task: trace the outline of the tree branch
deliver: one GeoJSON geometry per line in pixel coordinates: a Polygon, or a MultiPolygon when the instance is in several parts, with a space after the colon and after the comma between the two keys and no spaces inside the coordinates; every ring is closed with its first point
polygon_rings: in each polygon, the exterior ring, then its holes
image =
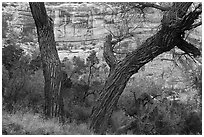
{"type": "Polygon", "coordinates": [[[166,11],[170,10],[170,7],[164,7],[153,3],[139,2],[134,3],[137,5],[134,5],[129,8],[125,10],[120,11],[120,12],[114,14],[125,13],[131,10],[136,8],[140,9],[144,9],[146,7],[150,7],[161,10],[162,11],[166,11]]]}
{"type": "Polygon", "coordinates": [[[139,4],[143,7],[150,7],[161,10],[161,11],[165,11],[170,10],[170,7],[164,7],[153,3],[139,2],[137,3],[139,4]]]}
{"type": "Polygon", "coordinates": [[[112,41],[111,42],[112,45],[116,45],[117,43],[122,41],[123,40],[127,38],[133,37],[135,35],[133,34],[135,33],[131,32],[126,35],[120,36],[115,38],[117,39],[112,41]]]}
{"type": "Polygon", "coordinates": [[[190,54],[188,53],[193,54],[194,57],[200,56],[201,54],[200,50],[196,47],[190,43],[189,43],[186,41],[182,39],[180,39],[178,44],[177,47],[182,50],[186,53],[190,54]]]}
{"type": "Polygon", "coordinates": [[[202,12],[202,10],[195,10],[191,12],[185,16],[184,16],[182,21],[181,22],[182,26],[181,24],[181,29],[182,31],[189,30],[198,26],[202,24],[201,22],[194,24],[192,23],[194,23],[196,19],[198,19],[199,16],[202,12]]]}
{"type": "Polygon", "coordinates": [[[189,30],[193,29],[201,25],[202,25],[202,21],[197,23],[196,23],[192,25],[191,26],[190,28],[189,26],[189,30]]]}
{"type": "Polygon", "coordinates": [[[175,61],[173,59],[163,58],[159,59],[162,61],[175,61]]]}

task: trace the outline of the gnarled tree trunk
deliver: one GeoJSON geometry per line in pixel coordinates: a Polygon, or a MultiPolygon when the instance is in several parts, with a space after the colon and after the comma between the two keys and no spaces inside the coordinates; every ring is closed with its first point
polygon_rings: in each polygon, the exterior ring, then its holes
{"type": "Polygon", "coordinates": [[[104,47],[104,57],[106,61],[110,68],[110,73],[108,78],[103,89],[102,90],[96,106],[93,111],[92,116],[91,115],[92,121],[90,127],[95,133],[100,134],[105,134],[107,127],[107,122],[112,114],[113,108],[117,103],[119,98],[123,91],[129,79],[133,74],[137,73],[140,68],[147,63],[152,60],[159,55],[165,52],[169,51],[176,46],[186,52],[191,53],[195,56],[200,55],[199,50],[191,44],[187,42],[183,39],[184,31],[191,29],[195,19],[202,13],[198,10],[187,14],[188,9],[192,3],[173,3],[173,6],[166,13],[163,17],[161,25],[161,29],[153,36],[149,38],[140,46],[135,50],[127,55],[123,60],[117,61],[113,53],[113,44],[111,35],[108,35],[105,40],[104,47]]]}
{"type": "Polygon", "coordinates": [[[43,71],[45,82],[44,92],[45,94],[45,105],[44,112],[47,117],[59,117],[62,121],[63,115],[63,103],[61,93],[61,74],[62,76],[61,68],[61,64],[58,55],[56,47],[56,43],[54,37],[53,24],[54,26],[52,19],[47,15],[45,7],[43,2],[32,2],[28,4],[30,4],[31,12],[33,16],[37,29],[38,39],[40,50],[43,67],[43,71]]]}

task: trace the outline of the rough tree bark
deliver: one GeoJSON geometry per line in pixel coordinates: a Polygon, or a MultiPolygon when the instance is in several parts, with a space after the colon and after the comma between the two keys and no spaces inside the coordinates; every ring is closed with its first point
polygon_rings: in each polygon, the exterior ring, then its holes
{"type": "Polygon", "coordinates": [[[56,47],[56,44],[54,36],[53,26],[53,22],[51,18],[47,15],[44,3],[42,2],[30,2],[29,4],[30,6],[32,15],[34,19],[36,25],[40,50],[41,58],[43,66],[43,71],[45,82],[44,90],[45,96],[45,105],[44,112],[47,117],[59,117],[61,121],[62,119],[63,121],[63,104],[61,92],[61,81],[62,77],[61,64],[58,55],[56,47]]]}
{"type": "Polygon", "coordinates": [[[94,107],[93,112],[91,116],[92,121],[90,127],[95,133],[100,134],[105,134],[107,127],[107,123],[112,113],[114,107],[117,103],[119,98],[123,91],[129,79],[133,74],[137,73],[140,68],[145,64],[152,60],[159,55],[172,49],[176,46],[185,52],[197,56],[201,54],[199,50],[193,45],[184,40],[183,38],[185,31],[191,29],[195,20],[201,14],[201,10],[197,10],[187,13],[188,8],[190,7],[192,3],[186,3],[173,3],[172,7],[166,11],[163,17],[161,24],[161,28],[156,34],[149,38],[140,46],[135,50],[127,55],[123,60],[119,61],[118,62],[116,58],[113,53],[113,45],[112,36],[108,35],[105,40],[104,47],[104,57],[106,61],[110,68],[110,73],[108,78],[106,81],[105,85],[100,94],[96,107],[94,107]]]}

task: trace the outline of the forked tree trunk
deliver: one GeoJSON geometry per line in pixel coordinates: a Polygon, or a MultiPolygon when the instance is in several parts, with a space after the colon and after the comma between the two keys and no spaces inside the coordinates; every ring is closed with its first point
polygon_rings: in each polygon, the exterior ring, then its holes
{"type": "Polygon", "coordinates": [[[92,121],[90,127],[95,133],[100,134],[105,134],[107,127],[107,123],[112,113],[114,107],[117,103],[119,98],[123,91],[129,79],[133,74],[137,73],[140,68],[147,63],[152,60],[159,55],[165,52],[169,51],[176,46],[186,52],[191,53],[196,56],[196,55],[200,55],[200,51],[191,44],[183,40],[184,31],[190,29],[190,27],[193,23],[196,18],[198,18],[199,12],[191,13],[195,15],[193,16],[186,13],[191,4],[192,3],[174,3],[171,9],[167,11],[163,18],[162,23],[161,29],[153,36],[149,38],[140,46],[135,50],[127,55],[123,60],[119,62],[115,61],[116,59],[114,56],[111,43],[112,38],[111,35],[108,35],[105,40],[104,49],[104,56],[108,65],[109,65],[111,71],[103,89],[102,90],[99,98],[98,103],[94,109],[91,117],[92,121]]]}
{"type": "Polygon", "coordinates": [[[61,64],[58,55],[56,47],[56,44],[54,36],[53,25],[54,25],[52,19],[47,15],[44,3],[42,2],[32,2],[28,4],[30,4],[31,12],[35,22],[37,29],[38,39],[40,50],[43,67],[43,71],[45,82],[44,90],[45,96],[45,105],[44,112],[47,117],[57,117],[61,118],[60,120],[64,119],[63,118],[63,103],[61,93],[61,74],[62,76],[61,68],[61,64]]]}

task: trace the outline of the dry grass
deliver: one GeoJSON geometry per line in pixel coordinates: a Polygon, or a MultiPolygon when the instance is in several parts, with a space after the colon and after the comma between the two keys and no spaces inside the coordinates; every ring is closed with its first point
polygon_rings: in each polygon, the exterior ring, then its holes
{"type": "Polygon", "coordinates": [[[2,134],[19,135],[25,134],[34,135],[89,135],[94,133],[88,129],[88,125],[86,124],[82,124],[78,125],[75,123],[68,123],[63,125],[59,123],[58,123],[56,119],[51,119],[45,120],[41,115],[32,113],[33,112],[25,112],[27,113],[18,112],[14,114],[10,114],[6,112],[3,112],[2,116],[3,114],[2,120],[3,118],[2,125],[2,134]]]}

